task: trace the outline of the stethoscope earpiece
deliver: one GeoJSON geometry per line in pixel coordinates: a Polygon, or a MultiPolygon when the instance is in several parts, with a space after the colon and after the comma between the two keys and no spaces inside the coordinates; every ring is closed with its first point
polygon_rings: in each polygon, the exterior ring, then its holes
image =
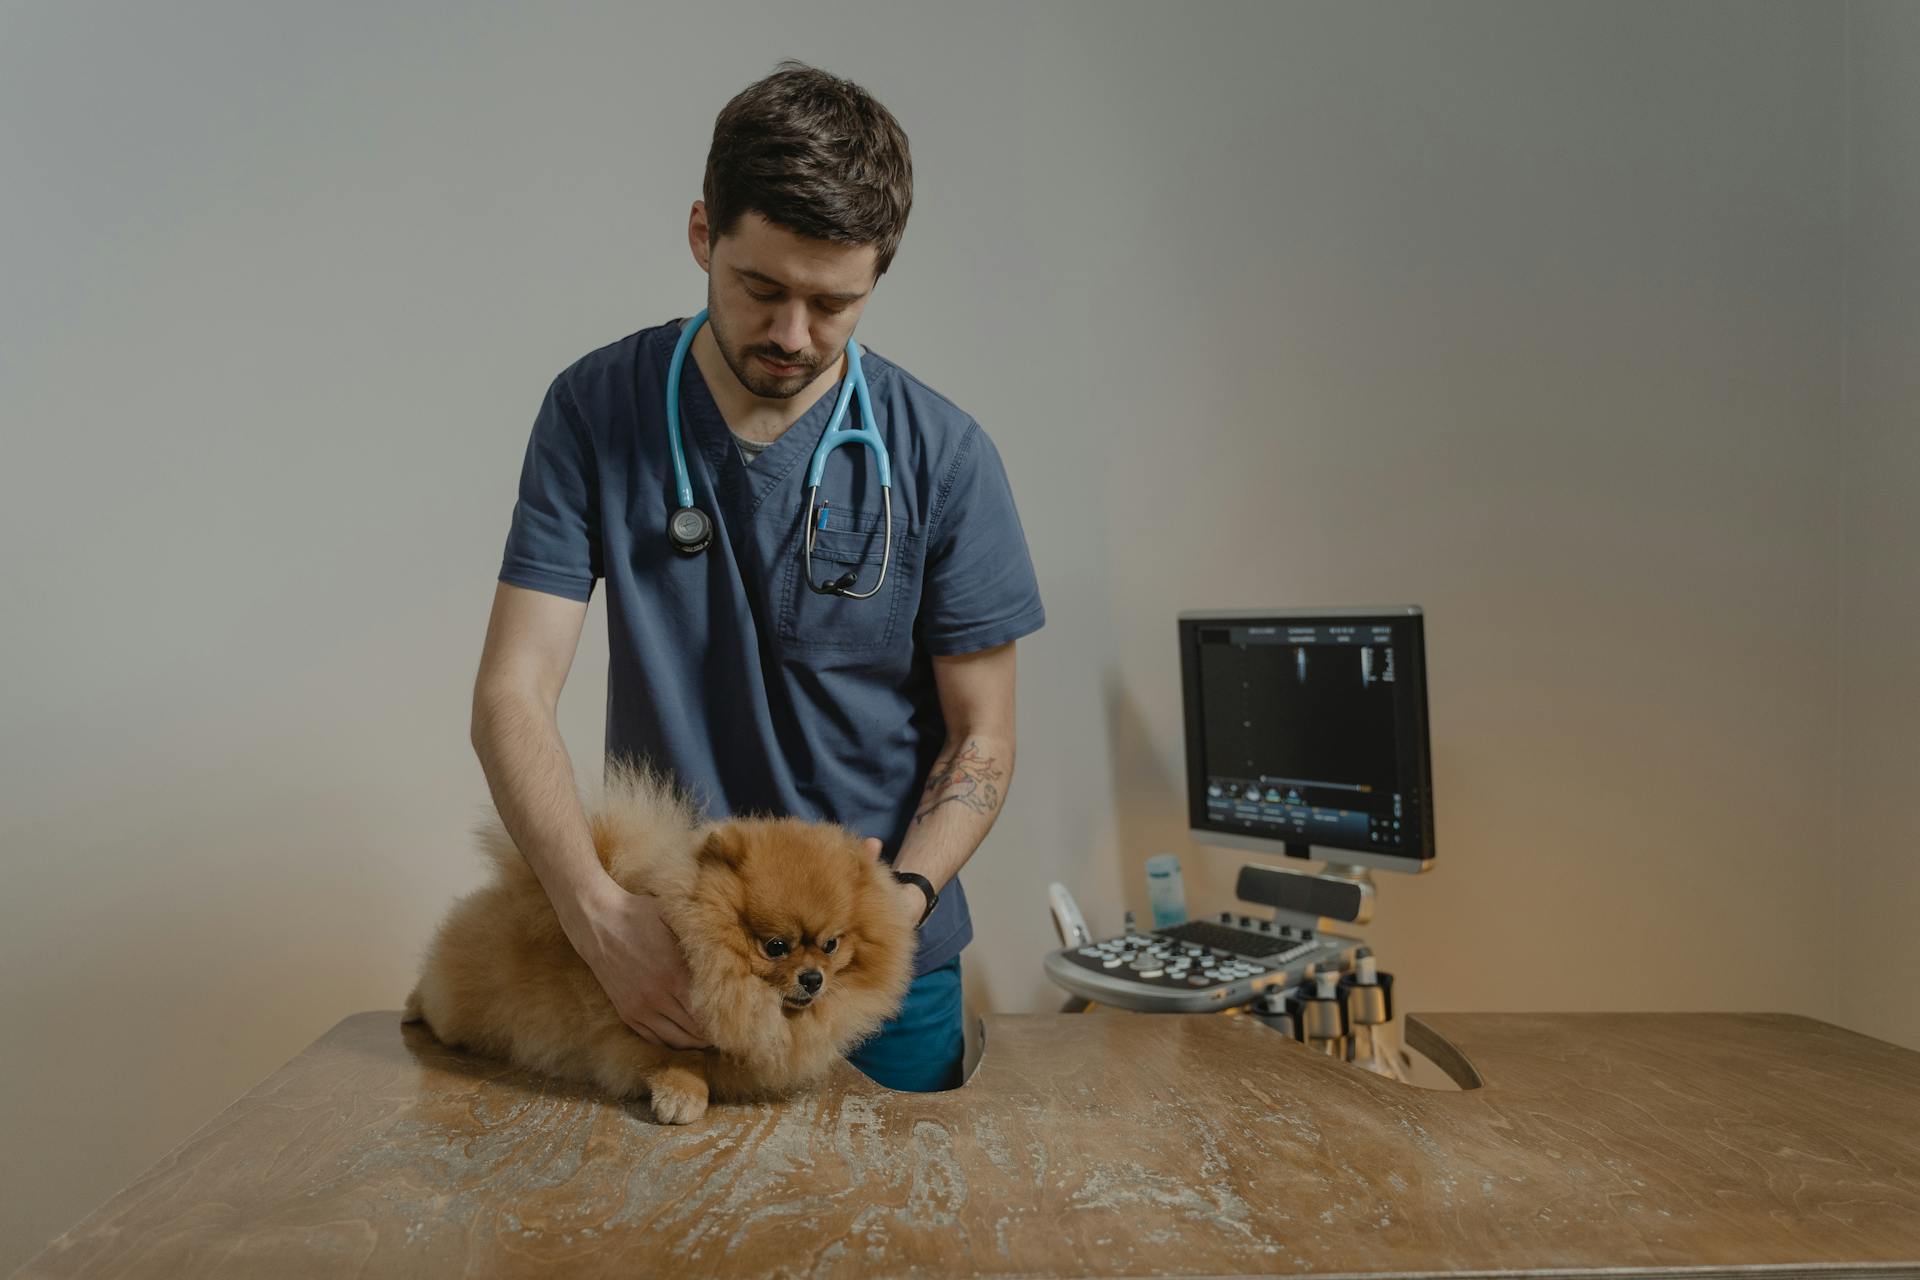
{"type": "Polygon", "coordinates": [[[849,571],[830,581],[815,582],[809,577],[807,581],[810,588],[818,594],[848,595],[857,581],[857,572],[849,571]]]}
{"type": "Polygon", "coordinates": [[[674,511],[669,520],[669,530],[670,540],[677,551],[684,555],[693,555],[701,551],[710,543],[712,535],[712,522],[706,514],[697,508],[684,507],[674,511]]]}

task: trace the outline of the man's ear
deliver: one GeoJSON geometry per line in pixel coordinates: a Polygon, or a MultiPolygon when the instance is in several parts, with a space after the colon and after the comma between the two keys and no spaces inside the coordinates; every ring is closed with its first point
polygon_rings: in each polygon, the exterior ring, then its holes
{"type": "Polygon", "coordinates": [[[697,856],[697,861],[700,865],[721,867],[738,873],[742,870],[745,858],[744,842],[739,831],[730,825],[724,824],[714,828],[703,844],[697,856]]]}
{"type": "Polygon", "coordinates": [[[689,215],[688,240],[690,249],[696,262],[704,272],[710,273],[712,249],[711,231],[704,202],[696,200],[693,204],[689,215]]]}

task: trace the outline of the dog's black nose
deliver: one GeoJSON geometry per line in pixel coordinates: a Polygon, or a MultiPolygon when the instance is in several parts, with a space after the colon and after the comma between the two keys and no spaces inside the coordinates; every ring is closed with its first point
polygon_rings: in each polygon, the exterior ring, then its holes
{"type": "Polygon", "coordinates": [[[817,994],[823,984],[823,974],[817,970],[808,970],[798,974],[798,980],[801,986],[810,994],[817,994]]]}

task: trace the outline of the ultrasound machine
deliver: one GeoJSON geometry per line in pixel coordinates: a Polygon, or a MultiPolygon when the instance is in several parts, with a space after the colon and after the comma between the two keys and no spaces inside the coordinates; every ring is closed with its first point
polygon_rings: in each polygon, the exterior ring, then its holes
{"type": "Polygon", "coordinates": [[[1187,806],[1191,834],[1199,843],[1289,861],[1323,861],[1317,871],[1250,861],[1238,873],[1235,910],[1140,931],[1097,940],[1063,929],[1064,946],[1044,959],[1049,979],[1088,1002],[1139,1011],[1204,1012],[1251,1006],[1247,1011],[1330,1053],[1357,1061],[1372,1055],[1367,1028],[1391,1019],[1391,975],[1379,972],[1367,947],[1339,926],[1367,924],[1373,914],[1375,869],[1419,874],[1431,867],[1435,855],[1422,613],[1418,606],[1401,608],[1187,612],[1178,619],[1185,720],[1187,806]]]}

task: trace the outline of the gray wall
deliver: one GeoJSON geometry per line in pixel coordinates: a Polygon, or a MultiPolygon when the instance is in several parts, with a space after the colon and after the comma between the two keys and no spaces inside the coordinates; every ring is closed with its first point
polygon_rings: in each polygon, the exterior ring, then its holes
{"type": "Polygon", "coordinates": [[[1841,802],[1843,838],[1834,861],[1840,952],[1834,973],[1836,1017],[1867,1033],[1920,1047],[1920,814],[1914,803],[1920,752],[1920,228],[1920,5],[1880,2],[1848,5],[1848,77],[1849,143],[1845,385],[1846,413],[1844,513],[1841,802]]]}
{"type": "MultiPolygon", "coordinates": [[[[476,6],[13,6],[0,39],[0,421],[0,529],[7,552],[0,825],[12,877],[0,899],[0,1267],[26,1256],[347,1012],[397,1006],[432,922],[480,874],[463,834],[486,795],[465,739],[468,691],[529,421],[551,374],[591,347],[686,310],[703,287],[682,236],[713,115],[731,92],[792,54],[864,80],[909,128],[921,182],[911,230],[862,334],[985,422],[1008,461],[1049,606],[1050,627],[1022,646],[1021,769],[1003,820],[967,875],[980,926],[967,975],[975,1008],[1046,1009],[1044,884],[1067,881],[1099,927],[1144,904],[1143,859],[1179,849],[1196,906],[1219,903],[1239,859],[1187,844],[1172,617],[1182,607],[1412,601],[1428,608],[1441,865],[1430,877],[1386,882],[1375,939],[1413,1009],[1773,1008],[1833,1016],[1833,973],[1784,942],[1833,917],[1834,787],[1845,749],[1914,760],[1876,686],[1911,691],[1913,525],[1896,504],[1914,460],[1895,345],[1912,334],[1912,127],[1913,11],[1871,10],[1896,45],[1855,43],[1856,209],[1880,200],[1873,238],[1846,247],[1846,11],[1821,4],[1092,4],[482,9],[476,6]],[[1844,580],[1850,626],[1880,610],[1888,631],[1840,631],[1842,480],[1849,543],[1894,565],[1844,580]],[[1845,337],[1884,353],[1876,383],[1854,356],[1844,473],[1841,372],[1845,337]],[[1863,274],[1891,290],[1870,312],[1863,274]]],[[[606,645],[597,603],[563,705],[563,732],[588,771],[599,741],[606,645]]],[[[1912,820],[1892,804],[1907,843],[1875,853],[1912,900],[1912,820]]],[[[1920,1027],[1861,1004],[1848,1018],[1919,1044],[1920,1027]]]]}

